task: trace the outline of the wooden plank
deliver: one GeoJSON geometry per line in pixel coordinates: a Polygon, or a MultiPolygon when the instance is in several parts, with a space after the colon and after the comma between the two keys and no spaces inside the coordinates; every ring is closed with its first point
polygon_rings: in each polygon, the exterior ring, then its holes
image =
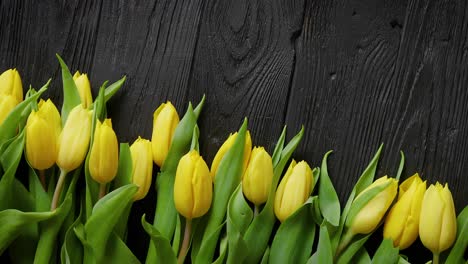
{"type": "Polygon", "coordinates": [[[466,2],[422,1],[347,1],[307,1],[303,30],[298,42],[296,67],[286,120],[286,124],[296,128],[304,122],[307,136],[300,149],[300,156],[316,164],[320,162],[323,153],[330,149],[337,150],[330,160],[331,174],[340,197],[343,201],[381,142],[386,144],[378,176],[396,173],[401,148],[407,155],[406,176],[418,171],[430,183],[448,181],[456,202],[457,209],[461,210],[468,200],[466,189],[468,178],[464,175],[467,169],[467,136],[468,108],[464,103],[468,97],[467,83],[466,32],[466,2]]]}
{"type": "Polygon", "coordinates": [[[196,98],[205,92],[207,96],[207,103],[200,121],[202,148],[202,152],[210,163],[217,150],[231,132],[237,130],[244,117],[248,117],[254,145],[263,145],[272,154],[274,144],[282,131],[284,113],[294,64],[294,41],[296,34],[301,28],[304,2],[300,0],[290,1],[223,1],[208,0],[205,5],[199,40],[190,83],[189,98],[196,98]]]}

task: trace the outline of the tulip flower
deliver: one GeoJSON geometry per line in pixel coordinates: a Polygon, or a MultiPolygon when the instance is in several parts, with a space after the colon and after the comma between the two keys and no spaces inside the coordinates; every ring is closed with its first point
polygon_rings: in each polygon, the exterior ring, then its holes
{"type": "Polygon", "coordinates": [[[178,263],[184,263],[185,257],[188,251],[191,233],[192,219],[203,216],[210,208],[212,200],[212,182],[209,169],[206,163],[196,150],[192,150],[181,158],[177,167],[174,185],[174,200],[177,211],[186,218],[185,225],[184,239],[179,254],[178,263]]]}
{"type": "Polygon", "coordinates": [[[1,74],[0,77],[0,94],[5,95],[9,95],[13,96],[16,100],[17,104],[23,101],[23,92],[21,79],[19,74],[17,70],[15,69],[9,69],[1,74]]]}
{"type": "Polygon", "coordinates": [[[420,219],[419,224],[419,232],[420,238],[424,246],[433,252],[434,258],[433,264],[437,264],[439,253],[451,247],[454,242],[456,237],[457,227],[456,217],[454,204],[452,196],[447,184],[444,186],[437,182],[436,185],[430,185],[425,194],[422,202],[420,219]]]}
{"type": "Polygon", "coordinates": [[[353,210],[357,210],[353,206],[361,203],[362,199],[366,199],[366,194],[374,191],[378,188],[385,187],[366,203],[362,208],[358,208],[354,218],[348,216],[346,223],[346,226],[350,229],[353,234],[368,234],[374,231],[383,218],[388,209],[392,203],[397,193],[398,181],[393,178],[389,178],[385,176],[378,179],[361,192],[355,199],[350,209],[350,215],[353,210]]]}
{"type": "MultiPolygon", "coordinates": [[[[233,134],[230,134],[228,138],[222,145],[216,154],[213,160],[211,167],[210,174],[213,181],[213,183],[219,166],[224,156],[227,152],[232,146],[237,136],[237,132],[233,134]]],[[[251,136],[249,131],[247,131],[244,149],[243,162],[243,169],[242,173],[244,173],[247,167],[247,166],[250,156],[252,148],[252,143],[251,136]]]]}
{"type": "Polygon", "coordinates": [[[152,180],[153,160],[151,141],[139,137],[130,147],[131,154],[132,158],[132,183],[138,186],[139,188],[133,199],[134,201],[143,199],[147,194],[151,185],[152,180]]]}
{"type": "Polygon", "coordinates": [[[0,125],[2,124],[5,119],[6,119],[10,112],[14,109],[17,104],[15,97],[8,95],[0,94],[0,125]]]}
{"type": "Polygon", "coordinates": [[[73,79],[78,90],[81,102],[83,107],[87,109],[92,103],[91,86],[87,74],[82,74],[78,71],[74,74],[73,79]]]}
{"type": "Polygon", "coordinates": [[[245,173],[242,180],[242,188],[243,192],[247,199],[253,203],[257,206],[266,202],[269,194],[272,182],[273,176],[273,165],[271,156],[267,153],[263,147],[256,147],[252,150],[249,163],[245,173]]]}
{"type": "Polygon", "coordinates": [[[50,99],[46,101],[41,100],[41,101],[38,105],[38,111],[32,111],[27,119],[26,130],[26,138],[25,149],[26,157],[31,167],[41,171],[51,167],[56,163],[58,152],[58,141],[61,130],[61,126],[60,115],[57,109],[50,99]]]}
{"type": "Polygon", "coordinates": [[[401,183],[399,188],[398,201],[393,206],[389,212],[385,220],[383,233],[384,237],[392,239],[395,247],[399,247],[400,250],[408,248],[418,237],[419,221],[422,201],[426,188],[426,181],[423,182],[417,173],[401,183]]]}
{"type": "Polygon", "coordinates": [[[60,136],[59,151],[58,153],[57,164],[62,170],[69,172],[79,167],[85,159],[87,153],[90,140],[91,128],[91,120],[92,122],[91,112],[85,109],[82,105],[78,105],[71,110],[65,124],[60,136]]]}
{"type": "Polygon", "coordinates": [[[103,122],[97,122],[94,134],[94,139],[89,158],[89,171],[91,176],[94,180],[102,185],[107,183],[113,180],[117,173],[118,165],[118,143],[116,134],[112,128],[112,124],[110,119],[107,119],[103,122]]]}
{"type": "Polygon", "coordinates": [[[205,214],[209,209],[211,205],[212,195],[212,182],[209,173],[208,167],[203,159],[196,150],[192,150],[181,158],[177,167],[174,188],[174,200],[176,208],[180,214],[189,219],[197,218],[205,214]]]}
{"type": "Polygon", "coordinates": [[[314,180],[312,171],[308,164],[304,161],[297,163],[293,160],[280,183],[276,192],[274,204],[274,211],[278,219],[283,222],[306,202],[314,187],[314,180]]]}
{"type": "Polygon", "coordinates": [[[153,115],[153,120],[152,145],[153,159],[156,164],[160,167],[162,167],[169,151],[174,133],[177,126],[179,122],[179,117],[177,112],[174,106],[169,101],[160,105],[155,111],[153,115]]]}

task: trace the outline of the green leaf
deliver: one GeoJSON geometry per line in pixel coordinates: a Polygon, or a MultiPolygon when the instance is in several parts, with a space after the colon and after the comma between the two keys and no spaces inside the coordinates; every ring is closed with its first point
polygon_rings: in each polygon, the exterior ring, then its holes
{"type": "Polygon", "coordinates": [[[401,157],[400,162],[396,176],[396,180],[399,181],[400,178],[403,171],[405,161],[405,157],[403,151],[400,151],[400,153],[401,157]]]}
{"type": "Polygon", "coordinates": [[[357,235],[354,240],[340,255],[336,263],[339,264],[344,264],[351,263],[351,261],[355,255],[364,245],[364,244],[370,236],[372,234],[367,234],[369,235],[357,235]]]}
{"type": "MultiPolygon", "coordinates": [[[[103,263],[105,250],[109,238],[114,228],[125,209],[128,204],[132,202],[133,197],[136,192],[138,187],[134,185],[127,185],[111,192],[98,201],[94,207],[91,215],[84,227],[87,241],[94,252],[93,255],[95,256],[97,263],[103,263]]],[[[85,255],[89,253],[85,247],[85,255]]]]}
{"type": "MultiPolygon", "coordinates": [[[[351,262],[351,263],[358,264],[371,264],[371,259],[367,251],[363,246],[362,248],[358,250],[358,251],[354,256],[351,262]]],[[[386,261],[382,263],[387,263],[386,261]]]]}
{"type": "Polygon", "coordinates": [[[114,94],[118,91],[125,82],[126,80],[126,76],[123,76],[121,79],[113,83],[105,89],[105,102],[106,102],[111,99],[114,94]]]}
{"type": "Polygon", "coordinates": [[[34,211],[38,212],[42,212],[49,211],[50,209],[51,200],[48,194],[42,185],[40,181],[38,176],[33,168],[30,167],[28,177],[29,175],[29,189],[33,198],[35,205],[34,211]]]}
{"type": "Polygon", "coordinates": [[[339,226],[340,218],[340,204],[338,196],[332,183],[328,173],[327,164],[327,160],[328,156],[333,152],[329,150],[325,155],[322,162],[321,169],[320,185],[318,190],[319,200],[320,209],[323,216],[331,225],[335,226],[339,226]]]}
{"type": "MultiPolygon", "coordinates": [[[[327,224],[324,220],[324,222],[320,227],[319,239],[317,247],[317,261],[319,261],[314,263],[333,263],[333,252],[329,235],[327,227],[327,224]]],[[[320,197],[319,200],[320,202],[320,197]]]]}
{"type": "Polygon", "coordinates": [[[55,216],[58,212],[24,212],[14,209],[7,209],[0,212],[0,256],[4,251],[10,244],[10,243],[20,235],[22,230],[27,226],[35,224],[41,221],[43,221],[55,216]]]}
{"type": "MultiPolygon", "coordinates": [[[[2,149],[1,146],[9,139],[13,137],[17,134],[17,129],[24,126],[23,121],[25,121],[23,114],[24,113],[28,115],[31,110],[31,104],[37,100],[43,92],[45,92],[50,82],[50,78],[47,83],[36,93],[22,102],[17,105],[9,114],[4,121],[0,125],[0,131],[3,133],[0,133],[0,149],[2,149]]],[[[0,152],[0,156],[4,154],[0,152]]]]}
{"type": "Polygon", "coordinates": [[[268,264],[269,257],[270,253],[270,249],[271,248],[267,247],[260,263],[263,264],[268,264]]]}
{"type": "Polygon", "coordinates": [[[302,139],[304,132],[304,128],[302,127],[298,134],[294,136],[281,153],[281,158],[277,165],[274,168],[274,175],[268,199],[266,204],[260,213],[254,219],[245,233],[244,238],[249,249],[249,254],[246,260],[247,263],[259,263],[267,247],[276,219],[273,209],[275,195],[277,186],[281,175],[286,164],[289,160],[292,154],[302,139]]]}
{"type": "Polygon", "coordinates": [[[313,224],[312,214],[313,204],[317,200],[311,197],[307,202],[292,215],[285,220],[279,227],[271,245],[270,257],[269,258],[269,263],[273,264],[278,263],[278,264],[289,263],[306,263],[311,253],[315,235],[315,224],[313,224]]]}
{"type": "Polygon", "coordinates": [[[464,255],[467,249],[468,245],[468,206],[465,206],[462,212],[458,215],[457,220],[457,238],[447,258],[446,263],[464,263],[464,255]]]}
{"type": "Polygon", "coordinates": [[[131,178],[132,174],[132,159],[129,144],[127,143],[121,143],[120,145],[119,160],[118,171],[116,177],[115,177],[112,185],[112,189],[116,189],[131,183],[132,182],[131,178]]]}
{"type": "Polygon", "coordinates": [[[81,102],[80,96],[78,90],[71,74],[68,67],[62,59],[57,53],[56,56],[60,64],[62,72],[63,88],[63,97],[64,95],[62,108],[61,110],[62,124],[64,124],[68,117],[69,112],[76,106],[80,104],[81,102]]]}
{"type": "Polygon", "coordinates": [[[229,200],[227,215],[227,232],[229,245],[228,247],[228,251],[229,249],[227,263],[242,263],[244,259],[248,253],[248,249],[246,244],[242,237],[246,229],[247,229],[253,218],[253,213],[249,205],[246,201],[243,194],[242,188],[242,184],[239,184],[229,200]]]}
{"type": "Polygon", "coordinates": [[[144,214],[141,220],[143,226],[145,230],[150,236],[153,242],[153,246],[157,249],[155,253],[154,263],[159,263],[176,264],[177,260],[176,255],[172,249],[171,245],[168,239],[163,236],[155,227],[146,222],[144,214]]]}
{"type": "Polygon", "coordinates": [[[64,219],[68,214],[71,207],[72,199],[71,195],[67,195],[67,197],[64,201],[56,210],[57,213],[51,218],[45,221],[40,224],[40,239],[37,248],[34,260],[34,264],[44,263],[48,263],[55,262],[54,257],[56,256],[52,253],[56,250],[57,242],[57,236],[64,219]]]}
{"type": "Polygon", "coordinates": [[[225,218],[228,203],[231,195],[235,189],[241,182],[244,148],[247,129],[247,119],[245,119],[231,148],[227,151],[220,164],[215,177],[212,204],[210,210],[207,215],[207,223],[203,235],[199,234],[194,235],[202,240],[194,240],[194,246],[192,249],[192,257],[196,257],[193,263],[203,263],[212,262],[215,250],[218,243],[219,232],[217,231],[225,218]],[[214,237],[215,239],[211,240],[207,237],[214,237]]]}
{"type": "Polygon", "coordinates": [[[398,263],[399,257],[399,249],[394,247],[393,248],[393,243],[391,239],[383,239],[379,247],[373,257],[372,262],[377,264],[380,263],[387,263],[391,264],[394,263],[394,264],[398,263]]]}
{"type": "Polygon", "coordinates": [[[214,264],[223,264],[225,263],[225,259],[228,251],[228,238],[227,236],[223,238],[222,237],[220,244],[220,253],[218,257],[213,263],[214,264]]]}
{"type": "MultiPolygon", "coordinates": [[[[112,232],[107,243],[105,257],[105,263],[118,263],[133,264],[137,264],[141,262],[138,259],[127,246],[122,240],[115,232],[112,232]]],[[[162,263],[169,263],[167,262],[159,262],[162,263]]]]}
{"type": "Polygon", "coordinates": [[[83,263],[83,247],[80,241],[73,230],[79,225],[82,225],[81,221],[82,211],[81,209],[78,217],[67,230],[64,241],[61,248],[61,263],[72,264],[79,264],[83,263]]]}
{"type": "Polygon", "coordinates": [[[179,214],[178,213],[176,220],[177,221],[175,230],[174,234],[172,247],[174,252],[178,252],[179,250],[181,239],[181,237],[182,235],[183,237],[181,225],[182,227],[181,218],[179,214]]]}
{"type": "Polygon", "coordinates": [[[284,146],[287,127],[288,126],[284,126],[284,127],[276,145],[274,150],[272,158],[273,165],[275,168],[278,163],[279,163],[284,146]]]}
{"type": "Polygon", "coordinates": [[[383,148],[383,144],[382,143],[371,161],[360,177],[357,182],[353,188],[340,218],[340,224],[338,230],[331,236],[332,245],[335,251],[338,246],[343,230],[346,219],[352,203],[355,197],[373,182],[378,162],[381,152],[383,148]]]}
{"type": "Polygon", "coordinates": [[[193,128],[193,133],[192,138],[190,150],[197,150],[195,151],[199,152],[199,141],[198,143],[200,131],[198,125],[195,125],[194,130],[193,128]]]}

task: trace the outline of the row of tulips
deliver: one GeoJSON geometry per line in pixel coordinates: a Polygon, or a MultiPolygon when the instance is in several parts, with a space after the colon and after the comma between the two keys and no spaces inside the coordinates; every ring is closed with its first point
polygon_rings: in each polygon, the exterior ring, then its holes
{"type": "Polygon", "coordinates": [[[105,82],[93,102],[88,75],[77,72],[73,76],[59,56],[62,71],[64,102],[60,113],[52,101],[39,99],[49,83],[38,91],[30,88],[24,100],[21,79],[16,70],[8,70],[0,75],[0,184],[0,222],[10,224],[0,225],[0,253],[8,251],[13,263],[47,263],[60,261],[64,263],[140,263],[126,245],[127,223],[133,202],[144,199],[151,188],[154,162],[160,170],[155,181],[157,201],[153,225],[142,215],[142,226],[151,238],[145,263],[199,263],[409,263],[398,251],[408,248],[418,237],[433,254],[433,263],[463,263],[468,241],[468,209],[463,209],[457,220],[454,204],[448,185],[432,184],[426,190],[426,183],[416,173],[398,185],[404,164],[403,153],[396,178],[385,176],[374,181],[378,159],[382,150],[382,145],[353,188],[347,204],[342,209],[328,173],[327,159],[331,152],[325,155],[320,167],[313,168],[305,161],[290,160],[304,133],[303,129],[287,143],[285,127],[271,156],[264,147],[253,147],[246,119],[238,131],[230,135],[217,152],[210,168],[201,155],[198,143],[199,133],[197,121],[204,104],[204,97],[195,109],[190,103],[182,120],[171,102],[161,104],[154,112],[152,141],[138,137],[133,144],[119,143],[106,110],[106,103],[123,85],[126,77],[108,86],[105,82]],[[383,241],[372,258],[363,246],[369,236],[383,224],[383,241]],[[28,179],[22,179],[17,173],[23,151],[29,170],[28,179]],[[76,189],[78,178],[84,178],[84,190],[76,189]],[[314,243],[317,232],[319,241],[314,243]]]}

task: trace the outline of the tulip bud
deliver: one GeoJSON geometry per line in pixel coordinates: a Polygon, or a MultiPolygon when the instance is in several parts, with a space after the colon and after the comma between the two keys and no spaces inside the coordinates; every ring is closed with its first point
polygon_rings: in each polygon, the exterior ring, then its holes
{"type": "Polygon", "coordinates": [[[79,167],[85,158],[87,153],[90,139],[91,129],[91,113],[80,105],[78,105],[71,110],[61,133],[59,142],[59,149],[57,161],[57,165],[64,171],[69,172],[79,167]]]}
{"type": "Polygon", "coordinates": [[[389,178],[385,176],[378,179],[361,192],[355,199],[352,204],[347,218],[346,225],[350,229],[353,234],[368,234],[374,231],[384,216],[394,199],[397,193],[398,181],[393,178],[389,178]],[[384,188],[373,197],[360,209],[353,208],[353,205],[356,206],[363,203],[363,199],[367,199],[368,194],[378,189],[375,188],[384,188]],[[356,213],[354,217],[350,217],[352,210],[356,213]]]}
{"type": "Polygon", "coordinates": [[[0,126],[9,114],[15,107],[18,104],[16,100],[13,96],[9,95],[0,94],[0,126]]]}
{"type": "Polygon", "coordinates": [[[422,202],[420,219],[419,224],[419,232],[420,238],[425,247],[431,250],[434,254],[438,254],[443,251],[451,247],[456,238],[457,226],[454,204],[452,196],[447,184],[443,187],[438,181],[435,185],[430,185],[425,194],[422,202]]]}
{"type": "Polygon", "coordinates": [[[210,208],[212,200],[212,183],[207,165],[203,159],[196,150],[192,150],[181,158],[177,167],[176,176],[174,186],[174,200],[177,211],[182,215],[188,219],[196,218],[204,215],[210,208]]]}
{"type": "Polygon", "coordinates": [[[23,101],[23,92],[21,79],[19,74],[17,70],[15,69],[9,69],[1,74],[0,77],[0,94],[13,96],[16,100],[17,104],[18,103],[23,101]]]}
{"type": "Polygon", "coordinates": [[[98,120],[94,134],[94,139],[89,158],[89,169],[91,177],[98,183],[105,184],[113,180],[116,175],[118,167],[118,143],[116,134],[112,128],[112,124],[110,119],[107,119],[102,123],[98,120]]]}
{"type": "Polygon", "coordinates": [[[132,158],[132,183],[138,186],[139,188],[133,199],[134,201],[143,199],[147,194],[151,185],[152,180],[153,160],[151,141],[139,137],[130,147],[131,154],[132,158]]]}
{"type": "Polygon", "coordinates": [[[162,167],[170,148],[173,136],[176,128],[179,122],[179,117],[175,108],[169,101],[160,105],[155,111],[153,115],[153,121],[152,144],[153,159],[156,164],[160,167],[162,167]]]}
{"type": "Polygon", "coordinates": [[[304,161],[297,163],[293,160],[280,183],[275,195],[274,210],[277,217],[281,222],[283,222],[306,202],[314,187],[314,180],[312,171],[308,164],[304,161]]]}
{"type": "Polygon", "coordinates": [[[394,247],[400,247],[400,250],[408,248],[416,239],[418,237],[419,221],[422,201],[426,188],[426,181],[423,182],[417,173],[401,183],[399,188],[398,201],[393,206],[389,212],[385,220],[383,233],[385,238],[389,238],[393,240],[394,247]]]}
{"type": "Polygon", "coordinates": [[[82,74],[78,71],[74,74],[73,79],[78,90],[81,102],[83,107],[87,109],[92,103],[91,86],[87,74],[82,74]]]}
{"type": "MultiPolygon", "coordinates": [[[[211,167],[210,174],[213,181],[213,183],[219,166],[224,156],[227,152],[232,146],[237,136],[237,132],[233,134],[230,134],[228,138],[222,145],[216,154],[213,160],[211,167]]],[[[245,142],[243,158],[243,168],[242,173],[243,175],[245,171],[249,160],[252,148],[252,143],[251,136],[249,131],[247,131],[245,142]]]]}
{"type": "Polygon", "coordinates": [[[40,170],[44,170],[49,168],[54,165],[57,159],[58,151],[59,137],[61,130],[61,126],[60,115],[57,109],[49,98],[45,103],[42,99],[38,106],[38,110],[37,112],[33,110],[28,117],[26,127],[26,140],[25,147],[26,157],[31,167],[40,170]]]}
{"type": "Polygon", "coordinates": [[[273,177],[273,167],[272,160],[271,156],[267,153],[263,147],[255,147],[252,151],[249,163],[245,173],[243,177],[242,184],[242,188],[243,192],[247,199],[256,205],[264,204],[267,201],[271,186],[273,177]]]}

